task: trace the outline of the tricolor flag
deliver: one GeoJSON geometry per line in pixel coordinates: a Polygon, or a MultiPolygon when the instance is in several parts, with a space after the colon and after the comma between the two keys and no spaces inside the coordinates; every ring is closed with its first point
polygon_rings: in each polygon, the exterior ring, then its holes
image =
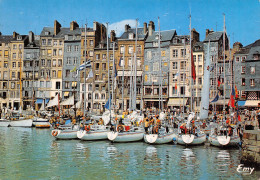
{"type": "Polygon", "coordinates": [[[177,89],[177,83],[175,83],[175,92],[177,89]]]}
{"type": "Polygon", "coordinates": [[[232,89],[232,93],[231,91],[230,99],[228,105],[234,108],[235,106],[235,98],[234,100],[235,96],[235,91],[233,87],[232,89]]]}
{"type": "Polygon", "coordinates": [[[219,88],[221,83],[220,79],[220,75],[218,78],[218,86],[219,88]]]}
{"type": "Polygon", "coordinates": [[[110,109],[111,105],[111,96],[110,98],[107,102],[104,107],[107,109],[110,109]]]}

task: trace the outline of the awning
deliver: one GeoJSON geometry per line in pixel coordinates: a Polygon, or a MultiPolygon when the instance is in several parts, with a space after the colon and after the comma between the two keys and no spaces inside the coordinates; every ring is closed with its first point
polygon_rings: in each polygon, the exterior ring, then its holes
{"type": "MultiPolygon", "coordinates": [[[[220,105],[224,105],[224,100],[222,99],[223,100],[219,100],[216,102],[210,103],[213,104],[220,105]]],[[[225,105],[228,105],[229,99],[226,99],[225,101],[225,105]]]]}
{"type": "Polygon", "coordinates": [[[68,96],[69,94],[69,92],[64,92],[64,96],[68,96]]]}
{"type": "Polygon", "coordinates": [[[37,99],[35,103],[38,104],[42,104],[43,103],[43,99],[37,99]]]}
{"type": "Polygon", "coordinates": [[[60,105],[74,105],[74,96],[72,96],[62,102],[61,101],[60,105]]]}
{"type": "Polygon", "coordinates": [[[238,103],[238,106],[244,106],[246,101],[238,101],[237,105],[238,103]]]}
{"type": "Polygon", "coordinates": [[[258,107],[260,104],[260,100],[246,100],[244,107],[245,106],[254,107],[258,107]]]}
{"type": "Polygon", "coordinates": [[[178,106],[183,105],[184,102],[185,107],[188,99],[186,98],[175,98],[173,99],[169,99],[168,104],[168,106],[178,106]]]}
{"type": "Polygon", "coordinates": [[[47,104],[48,103],[50,99],[48,98],[45,99],[45,104],[47,104]]]}
{"type": "MultiPolygon", "coordinates": [[[[144,101],[159,101],[159,99],[144,99],[144,101]]],[[[163,101],[166,101],[164,98],[163,101]]]]}
{"type": "MultiPolygon", "coordinates": [[[[131,76],[131,72],[132,71],[124,71],[124,76],[131,76]]],[[[118,76],[123,76],[123,71],[119,70],[118,71],[118,76]]],[[[137,71],[137,76],[142,76],[142,71],[137,71]]],[[[133,77],[134,75],[134,73],[132,73],[133,77]]]]}

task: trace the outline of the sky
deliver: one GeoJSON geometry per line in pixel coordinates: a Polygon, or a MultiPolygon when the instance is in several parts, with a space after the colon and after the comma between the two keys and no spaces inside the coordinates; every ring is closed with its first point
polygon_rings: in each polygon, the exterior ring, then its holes
{"type": "Polygon", "coordinates": [[[138,26],[142,28],[144,22],[154,21],[156,30],[158,30],[158,16],[160,19],[160,27],[161,31],[165,30],[176,29],[178,35],[189,35],[189,14],[191,14],[191,20],[192,28],[195,28],[200,34],[200,40],[204,41],[206,29],[212,29],[215,31],[223,31],[223,14],[225,14],[226,24],[226,30],[230,39],[231,47],[234,42],[240,42],[245,46],[254,42],[260,38],[260,0],[0,0],[0,31],[4,35],[10,35],[15,31],[21,34],[28,34],[29,30],[39,35],[43,27],[53,27],[55,19],[59,21],[63,27],[69,27],[71,21],[76,20],[81,28],[86,22],[88,27],[93,27],[93,21],[97,21],[103,23],[109,22],[109,29],[116,30],[117,36],[120,36],[124,30],[124,25],[128,24],[135,29],[136,19],[138,19],[138,26]]]}

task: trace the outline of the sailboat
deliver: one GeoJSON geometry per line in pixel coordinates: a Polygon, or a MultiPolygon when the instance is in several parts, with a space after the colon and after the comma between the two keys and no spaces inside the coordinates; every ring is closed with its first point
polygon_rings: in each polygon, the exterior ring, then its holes
{"type": "MultiPolygon", "coordinates": [[[[187,123],[186,123],[180,126],[184,128],[184,132],[183,130],[182,132],[179,126],[179,133],[177,137],[177,143],[183,145],[197,145],[204,144],[206,141],[206,135],[203,131],[199,131],[201,130],[196,128],[197,129],[189,130],[190,129],[192,129],[191,124],[192,121],[193,127],[199,127],[197,126],[196,126],[194,121],[193,119],[195,118],[195,114],[196,113],[192,112],[189,114],[187,123]],[[186,133],[188,127],[189,132],[190,131],[194,131],[186,133]]],[[[190,63],[191,61],[190,66],[191,72],[190,70],[191,76],[191,104],[190,102],[191,107],[191,111],[194,109],[192,109],[193,105],[193,95],[192,91],[193,87],[192,88],[193,80],[195,80],[196,79],[195,68],[194,64],[192,51],[191,36],[191,14],[190,16],[190,63]]],[[[209,55],[208,58],[209,60],[209,55]]]]}

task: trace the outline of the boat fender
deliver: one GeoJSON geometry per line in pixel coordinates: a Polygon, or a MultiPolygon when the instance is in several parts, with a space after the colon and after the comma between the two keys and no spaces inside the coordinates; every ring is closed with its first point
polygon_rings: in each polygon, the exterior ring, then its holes
{"type": "Polygon", "coordinates": [[[52,135],[55,136],[57,136],[58,132],[59,131],[52,131],[52,135]]]}
{"type": "Polygon", "coordinates": [[[173,137],[173,141],[176,141],[176,137],[173,137]]]}

